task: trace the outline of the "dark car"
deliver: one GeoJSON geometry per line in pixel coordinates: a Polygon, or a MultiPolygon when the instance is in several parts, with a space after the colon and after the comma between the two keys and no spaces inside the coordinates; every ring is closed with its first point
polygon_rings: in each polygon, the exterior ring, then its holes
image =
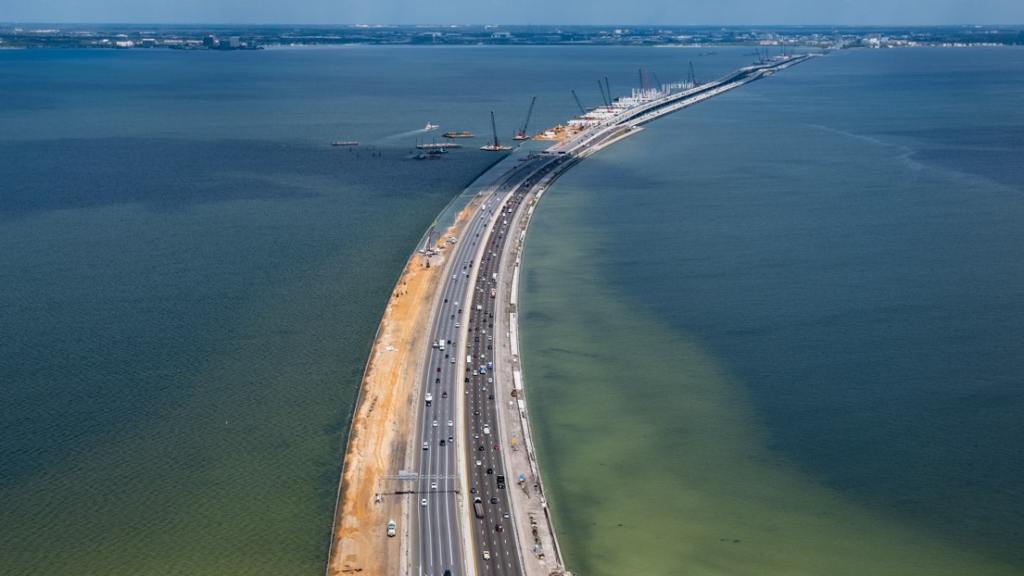
{"type": "Polygon", "coordinates": [[[496,526],[495,524],[495,531],[500,533],[501,532],[503,531],[502,525],[501,524],[497,524],[496,526]]]}
{"type": "Polygon", "coordinates": [[[498,502],[498,498],[496,497],[491,497],[490,499],[490,503],[495,504],[499,503],[498,502]]]}

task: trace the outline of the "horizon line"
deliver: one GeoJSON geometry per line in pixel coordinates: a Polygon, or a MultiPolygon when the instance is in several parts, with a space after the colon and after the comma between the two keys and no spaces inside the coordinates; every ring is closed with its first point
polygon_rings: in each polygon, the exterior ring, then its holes
{"type": "Polygon", "coordinates": [[[65,25],[152,26],[258,26],[273,27],[278,26],[301,27],[348,27],[371,28],[394,27],[424,28],[455,27],[620,27],[647,28],[656,27],[679,28],[714,27],[724,28],[745,27],[866,28],[904,27],[909,28],[982,27],[1024,28],[1024,23],[953,23],[931,24],[910,23],[866,24],[840,24],[818,23],[814,24],[756,23],[729,24],[717,23],[685,24],[650,23],[645,24],[631,23],[610,23],[588,24],[559,23],[553,24],[493,23],[435,23],[431,24],[417,23],[321,23],[275,22],[196,22],[174,21],[58,21],[0,21],[0,26],[51,25],[65,25]]]}

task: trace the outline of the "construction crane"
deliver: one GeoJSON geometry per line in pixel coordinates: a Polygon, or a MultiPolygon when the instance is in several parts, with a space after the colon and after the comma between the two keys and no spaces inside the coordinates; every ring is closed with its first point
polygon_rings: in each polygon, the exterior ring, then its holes
{"type": "Polygon", "coordinates": [[[609,105],[611,105],[613,101],[613,99],[611,93],[609,81],[607,76],[605,76],[604,79],[605,87],[607,95],[608,93],[609,105]]]}
{"type": "Polygon", "coordinates": [[[514,140],[520,141],[529,139],[527,132],[529,121],[530,121],[536,100],[536,96],[534,96],[531,101],[522,129],[517,132],[513,137],[514,140]]]}
{"type": "Polygon", "coordinates": [[[692,61],[689,61],[689,81],[693,86],[697,86],[697,80],[696,78],[692,61]]]}
{"type": "Polygon", "coordinates": [[[605,93],[603,82],[600,79],[596,82],[598,83],[602,101],[605,106],[610,106],[608,99],[605,93]]]}
{"type": "Polygon", "coordinates": [[[571,92],[576,103],[580,111],[581,115],[587,114],[586,113],[586,111],[583,106],[574,89],[572,89],[571,92]]]}
{"type": "Polygon", "coordinates": [[[501,144],[498,138],[495,121],[494,112],[490,111],[492,128],[493,143],[482,146],[480,150],[496,152],[500,151],[508,151],[512,149],[512,146],[501,145],[501,144]]]}

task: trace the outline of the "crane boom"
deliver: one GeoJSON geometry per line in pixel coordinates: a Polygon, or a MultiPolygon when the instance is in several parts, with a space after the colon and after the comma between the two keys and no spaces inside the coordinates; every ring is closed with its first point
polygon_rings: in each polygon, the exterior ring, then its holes
{"type": "Polygon", "coordinates": [[[586,114],[586,111],[583,106],[579,98],[574,89],[572,89],[571,92],[578,107],[580,111],[581,115],[586,114]]]}
{"type": "Polygon", "coordinates": [[[530,104],[526,118],[523,125],[522,132],[526,133],[532,114],[536,100],[536,96],[533,96],[531,100],[531,104],[530,104]]]}
{"type": "Polygon", "coordinates": [[[530,139],[527,135],[528,126],[530,121],[536,100],[536,96],[533,96],[522,128],[514,134],[513,139],[518,141],[530,139]]]}
{"type": "Polygon", "coordinates": [[[499,148],[499,142],[497,134],[494,114],[492,110],[490,113],[491,119],[493,139],[494,148],[499,148]]]}

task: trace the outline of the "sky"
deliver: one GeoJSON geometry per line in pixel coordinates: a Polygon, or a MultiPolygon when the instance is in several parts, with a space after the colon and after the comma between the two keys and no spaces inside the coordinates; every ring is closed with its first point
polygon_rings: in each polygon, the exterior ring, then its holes
{"type": "Polygon", "coordinates": [[[742,24],[930,25],[943,24],[1024,24],[1024,0],[0,0],[0,22],[163,23],[318,24],[649,24],[673,25],[742,24]]]}

